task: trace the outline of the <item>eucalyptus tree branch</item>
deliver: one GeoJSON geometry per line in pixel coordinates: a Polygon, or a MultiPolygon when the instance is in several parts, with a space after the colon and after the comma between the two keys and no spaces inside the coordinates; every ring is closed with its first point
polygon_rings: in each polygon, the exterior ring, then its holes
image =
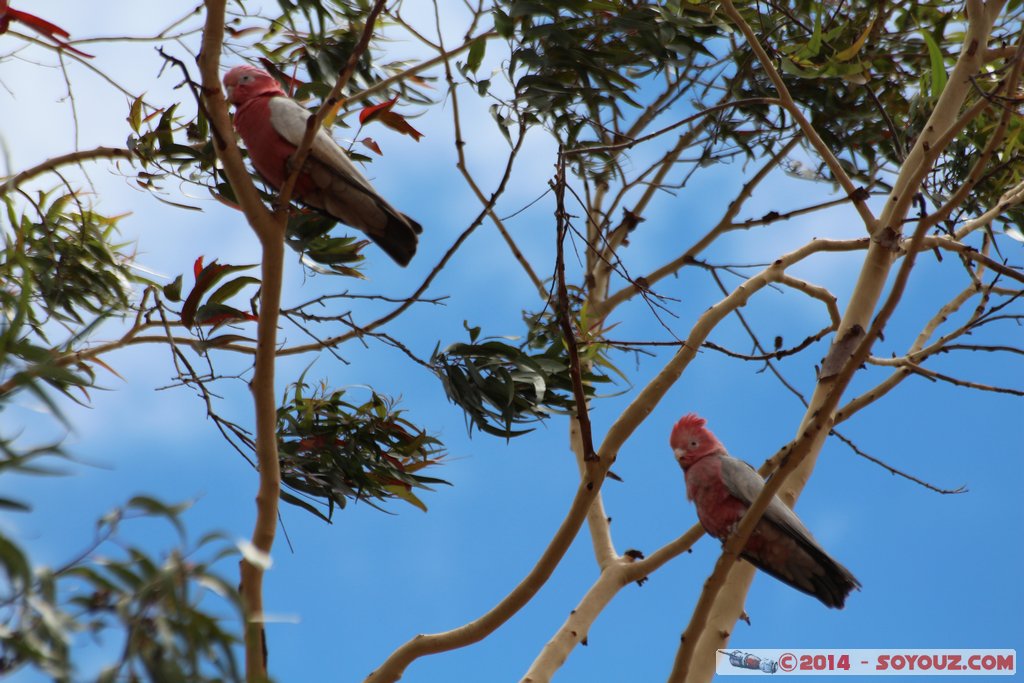
{"type": "MultiPolygon", "coordinates": [[[[566,283],[564,245],[570,228],[569,215],[565,206],[565,193],[567,185],[565,169],[565,157],[560,149],[556,166],[556,176],[551,186],[555,196],[556,248],[555,271],[556,294],[554,308],[569,360],[572,388],[576,410],[570,421],[570,443],[575,453],[580,471],[581,478],[586,479],[590,474],[591,464],[598,458],[594,448],[589,408],[582,377],[584,369],[579,354],[579,343],[573,324],[568,291],[566,283]]],[[[598,492],[588,512],[587,521],[598,566],[602,568],[613,562],[617,557],[611,537],[609,523],[604,511],[603,500],[598,492]]],[[[591,298],[599,295],[592,291],[587,294],[591,298]]]]}
{"type": "MultiPolygon", "coordinates": [[[[108,75],[105,70],[94,65],[91,60],[83,57],[73,52],[62,50],[61,56],[74,60],[81,66],[91,71],[96,75],[133,101],[139,98],[138,97],[108,75]]],[[[20,39],[38,46],[51,50],[56,49],[53,44],[37,39],[35,36],[23,34],[16,31],[9,31],[9,35],[16,36],[20,39]]],[[[145,103],[146,106],[155,111],[159,108],[145,103]]]]}
{"type": "Polygon", "coordinates": [[[70,164],[80,164],[86,161],[101,159],[134,159],[134,155],[129,149],[101,146],[88,150],[81,150],[51,158],[12,176],[2,184],[0,184],[0,195],[7,194],[27,181],[62,166],[70,164]]]}
{"type": "Polygon", "coordinates": [[[904,369],[912,373],[917,374],[934,381],[942,381],[953,385],[987,392],[1000,393],[1016,396],[1024,396],[1024,389],[987,384],[961,379],[948,375],[924,368],[908,361],[905,361],[899,365],[904,369]]]}
{"type": "MultiPolygon", "coordinates": [[[[711,117],[704,115],[688,117],[688,121],[697,123],[679,136],[674,147],[663,156],[654,166],[657,170],[654,177],[648,184],[646,189],[631,210],[626,211],[622,222],[608,234],[605,244],[599,257],[589,271],[595,279],[595,290],[606,296],[608,281],[611,271],[611,264],[614,260],[613,255],[634,227],[650,202],[662,186],[665,178],[674,167],[680,156],[710,124],[711,117]]],[[[629,189],[627,185],[619,192],[619,199],[629,189]]],[[[715,107],[725,105],[727,96],[723,96],[721,101],[715,107]]],[[[619,203],[617,198],[609,212],[619,203]]]]}
{"type": "Polygon", "coordinates": [[[954,489],[941,488],[892,466],[882,460],[871,455],[856,446],[853,441],[837,431],[833,429],[830,435],[838,439],[846,445],[857,455],[883,468],[892,474],[906,479],[934,492],[944,495],[952,495],[964,493],[968,491],[967,487],[962,485],[954,489]]]}
{"type": "Polygon", "coordinates": [[[931,236],[924,239],[921,246],[928,251],[935,248],[956,253],[975,263],[982,264],[994,272],[1018,282],[1024,283],[1024,272],[1019,268],[1011,267],[984,255],[975,248],[956,241],[945,236],[931,236]]]}
{"type": "Polygon", "coordinates": [[[596,459],[597,455],[594,448],[590,421],[587,406],[587,400],[583,383],[577,338],[572,326],[568,292],[565,277],[564,243],[568,230],[568,219],[564,199],[566,181],[564,156],[560,152],[558,160],[557,173],[554,183],[554,191],[556,199],[556,260],[555,264],[557,288],[556,312],[568,355],[576,413],[575,418],[579,424],[583,448],[582,458],[584,462],[596,459]]]}
{"type": "MultiPolygon", "coordinates": [[[[984,307],[984,301],[976,308],[974,313],[967,322],[958,329],[944,336],[932,345],[925,348],[925,343],[931,338],[938,326],[961,308],[964,304],[978,293],[976,288],[972,285],[963,290],[943,306],[939,310],[926,325],[908,351],[907,356],[919,362],[939,351],[947,341],[954,339],[968,332],[973,321],[979,317],[984,307]]],[[[900,369],[894,372],[887,378],[846,403],[836,411],[836,421],[847,420],[862,409],[884,396],[910,374],[907,370],[900,369]]]]}
{"type": "Polygon", "coordinates": [[[561,627],[545,645],[526,673],[521,679],[519,683],[549,683],[553,675],[564,663],[577,644],[586,643],[589,630],[595,620],[621,589],[630,582],[625,572],[634,559],[627,555],[619,558],[603,568],[598,578],[586,593],[561,627]]]}
{"type": "Polygon", "coordinates": [[[718,103],[648,134],[619,143],[606,145],[577,147],[564,152],[565,156],[569,157],[577,155],[601,152],[614,152],[626,150],[665,134],[692,122],[705,119],[713,114],[726,109],[751,105],[760,105],[783,104],[778,98],[755,97],[718,103]]]}
{"type": "Polygon", "coordinates": [[[821,210],[843,205],[851,201],[851,197],[842,197],[837,199],[825,201],[801,208],[783,212],[771,211],[759,218],[754,218],[732,224],[732,229],[746,229],[770,224],[775,222],[787,220],[796,217],[809,214],[821,210]]]}
{"type": "MultiPolygon", "coordinates": [[[[632,209],[624,210],[623,218],[615,228],[608,232],[604,245],[600,252],[600,258],[596,258],[591,268],[595,281],[595,289],[605,295],[612,268],[613,256],[632,230],[637,226],[644,211],[678,160],[683,151],[688,148],[707,124],[708,119],[701,119],[698,125],[679,136],[674,147],[663,155],[651,168],[657,168],[654,178],[648,183],[646,189],[632,209]]],[[[592,211],[591,224],[596,227],[599,221],[593,220],[600,215],[592,211]]],[[[624,186],[618,195],[623,197],[630,187],[624,186]]],[[[617,199],[609,211],[619,204],[617,199]]]]}
{"type": "MultiPolygon", "coordinates": [[[[265,557],[269,557],[275,538],[281,481],[276,429],[277,411],[274,380],[276,359],[277,335],[284,263],[284,238],[288,211],[271,214],[260,198],[246,169],[233,134],[227,107],[219,81],[219,64],[223,43],[226,0],[205,0],[206,13],[199,64],[203,87],[203,99],[214,135],[214,148],[247,220],[259,239],[262,249],[260,303],[256,351],[251,389],[253,394],[255,418],[255,448],[259,471],[259,484],[256,500],[257,512],[251,539],[252,546],[265,557]]],[[[263,626],[263,576],[265,567],[244,557],[240,562],[241,582],[240,589],[246,621],[244,635],[247,681],[255,683],[266,680],[266,641],[263,626]]]]}
{"type": "Polygon", "coordinates": [[[477,40],[488,40],[499,36],[495,31],[488,31],[471,38],[467,38],[463,44],[413,66],[389,77],[352,95],[345,100],[346,103],[360,102],[390,87],[395,84],[445,62],[451,58],[468,50],[477,40]]]}
{"type": "MultiPolygon", "coordinates": [[[[208,339],[162,335],[146,335],[140,333],[152,329],[165,327],[162,323],[149,321],[141,324],[134,325],[118,339],[62,354],[53,358],[51,363],[60,367],[97,360],[102,356],[120,349],[143,344],[165,344],[169,343],[180,346],[187,346],[200,353],[204,353],[212,349],[224,350],[253,356],[256,352],[255,347],[238,343],[238,338],[235,334],[224,337],[213,337],[208,339]]],[[[0,384],[0,396],[13,391],[19,384],[18,377],[13,377],[0,384]]]]}
{"type": "Polygon", "coordinates": [[[170,33],[175,29],[185,23],[197,14],[197,8],[194,7],[185,14],[173,21],[162,30],[151,36],[130,36],[120,35],[102,36],[78,39],[68,41],[70,45],[76,45],[94,43],[127,42],[152,42],[164,40],[179,40],[184,37],[196,34],[202,31],[200,27],[182,31],[177,33],[170,33]]]}
{"type": "Polygon", "coordinates": [[[613,458],[605,455],[588,462],[589,476],[582,479],[567,513],[558,529],[534,566],[519,584],[502,599],[496,606],[480,617],[462,626],[442,633],[418,635],[395,650],[381,665],[365,679],[366,683],[396,682],[412,662],[421,657],[462,647],[482,640],[509,619],[537,593],[554,571],[578,533],[594,500],[599,492],[613,458]]]}

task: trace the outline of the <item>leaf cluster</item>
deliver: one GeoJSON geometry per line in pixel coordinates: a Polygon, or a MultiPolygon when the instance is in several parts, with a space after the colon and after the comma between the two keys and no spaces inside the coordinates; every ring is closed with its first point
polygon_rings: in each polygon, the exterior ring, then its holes
{"type": "Polygon", "coordinates": [[[362,403],[352,402],[343,389],[328,389],[324,383],[311,388],[301,377],[291,388],[278,412],[279,454],[283,485],[295,493],[282,490],[281,500],[306,510],[330,523],[336,506],[343,509],[349,501],[364,501],[373,505],[397,498],[426,511],[426,507],[416,494],[415,490],[431,490],[431,485],[448,483],[443,480],[420,474],[426,468],[438,465],[443,456],[441,443],[405,418],[394,400],[373,392],[369,400],[362,403]]]}
{"type": "MultiPolygon", "coordinates": [[[[162,181],[169,176],[197,184],[208,184],[209,174],[217,168],[216,158],[212,142],[209,123],[205,115],[199,110],[194,119],[188,120],[177,114],[179,103],[155,110],[143,118],[144,97],[140,96],[131,104],[127,119],[132,131],[125,143],[145,170],[137,172],[136,183],[162,201],[181,208],[196,208],[161,198],[162,181]],[[180,141],[181,133],[185,133],[185,142],[180,141]]],[[[223,173],[218,168],[217,175],[223,183],[223,173]]]]}
{"type": "Polygon", "coordinates": [[[493,15],[496,30],[514,44],[507,72],[515,87],[515,98],[526,123],[543,121],[562,143],[572,147],[591,136],[605,137],[599,121],[604,118],[621,119],[624,107],[641,109],[637,96],[645,80],[668,71],[686,70],[701,56],[711,56],[703,42],[719,32],[704,12],[694,11],[689,3],[558,0],[505,0],[496,4],[493,15]]]}
{"type": "MultiPolygon", "coordinates": [[[[264,56],[260,63],[285,84],[286,91],[299,100],[326,98],[362,35],[365,19],[373,4],[370,0],[333,0],[327,3],[316,0],[279,0],[280,14],[270,21],[256,47],[264,56]]],[[[372,49],[363,53],[349,82],[342,94],[351,95],[367,88],[405,69],[409,64],[398,60],[382,62],[372,49]]],[[[406,102],[429,104],[433,99],[422,86],[425,79],[403,79],[393,85],[395,92],[406,102]]],[[[387,26],[387,18],[378,18],[377,27],[387,26]]]]}
{"type": "MultiPolygon", "coordinates": [[[[887,191],[886,174],[900,164],[925,125],[926,118],[947,82],[947,75],[964,35],[965,19],[962,8],[953,8],[947,3],[826,3],[807,0],[768,13],[751,6],[743,10],[765,44],[773,50],[793,99],[809,114],[813,126],[853,179],[887,191]]],[[[965,132],[941,157],[926,185],[928,196],[937,207],[964,183],[1006,108],[1018,106],[1016,100],[996,95],[997,86],[1009,67],[1009,60],[991,65],[987,76],[976,81],[968,105],[983,98],[992,99],[997,105],[973,121],[965,132]]],[[[968,211],[993,205],[1005,189],[1020,181],[1020,151],[1024,138],[1018,115],[1012,116],[1002,157],[980,179],[965,207],[968,211]]],[[[739,97],[771,96],[775,90],[762,75],[738,70],[753,59],[745,45],[732,53],[739,76],[733,87],[739,97]]],[[[993,43],[1016,41],[1024,9],[1019,4],[1009,10],[995,30],[993,43]]],[[[832,179],[823,164],[817,169],[821,178],[832,179]]],[[[1010,212],[1011,219],[1020,225],[1022,211],[1010,212]]]]}
{"type": "MultiPolygon", "coordinates": [[[[548,311],[525,317],[530,330],[526,338],[518,348],[498,339],[480,339],[480,327],[467,327],[470,337],[470,343],[456,342],[441,352],[436,350],[430,361],[448,398],[465,412],[468,426],[499,437],[508,438],[528,433],[533,429],[513,429],[513,426],[538,422],[554,414],[574,414],[576,410],[569,359],[565,343],[553,315],[548,311]]],[[[595,348],[588,360],[600,357],[602,363],[587,363],[590,368],[583,372],[584,391],[588,398],[595,395],[594,384],[610,382],[610,377],[594,369],[605,361],[595,348]]]]}
{"type": "Polygon", "coordinates": [[[94,546],[65,566],[55,569],[32,567],[23,550],[6,537],[0,535],[0,568],[6,577],[0,599],[3,614],[0,631],[0,676],[24,669],[35,669],[60,682],[78,679],[71,657],[73,639],[84,636],[101,643],[112,641],[120,644],[118,660],[102,669],[96,680],[101,682],[154,680],[242,681],[234,652],[240,638],[221,624],[225,618],[237,624],[242,610],[234,587],[214,570],[213,564],[237,552],[218,534],[207,535],[186,552],[176,548],[159,558],[140,547],[119,542],[118,535],[122,520],[141,517],[163,518],[183,535],[181,515],[188,505],[169,505],[142,495],[99,519],[94,546]],[[226,599],[232,609],[226,615],[219,610],[223,603],[209,599],[209,591],[226,599]]]}
{"type": "Polygon", "coordinates": [[[134,286],[148,282],[131,268],[131,258],[115,240],[118,217],[105,216],[88,207],[79,193],[38,192],[34,195],[22,194],[30,205],[19,213],[19,205],[10,194],[3,197],[7,222],[0,254],[0,382],[9,388],[3,394],[27,387],[53,407],[44,390],[47,385],[73,398],[72,389],[91,386],[94,379],[93,369],[83,362],[70,367],[56,362],[56,355],[71,349],[104,320],[131,312],[134,286]]]}
{"type": "MultiPolygon", "coordinates": [[[[216,260],[204,266],[203,257],[199,257],[194,264],[195,285],[183,301],[180,317],[182,324],[190,328],[197,326],[208,326],[213,329],[225,324],[257,320],[256,307],[257,294],[253,295],[250,300],[251,313],[243,311],[229,305],[225,302],[247,287],[260,284],[259,279],[248,275],[232,278],[223,284],[219,283],[229,275],[252,269],[255,265],[238,265],[220,264],[216,260]]],[[[183,276],[179,274],[174,281],[163,288],[164,295],[170,301],[181,301],[183,276]]]]}

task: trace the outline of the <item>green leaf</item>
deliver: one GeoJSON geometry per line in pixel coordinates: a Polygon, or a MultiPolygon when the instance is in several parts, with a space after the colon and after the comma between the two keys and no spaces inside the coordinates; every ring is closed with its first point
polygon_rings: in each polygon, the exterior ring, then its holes
{"type": "Polygon", "coordinates": [[[1004,233],[1009,237],[1019,242],[1024,243],[1024,232],[1022,232],[1021,227],[1009,225],[1004,225],[1003,228],[1004,233]]]}
{"type": "Polygon", "coordinates": [[[180,535],[184,538],[185,530],[179,514],[191,507],[192,502],[186,502],[173,505],[169,505],[149,496],[139,495],[130,499],[126,504],[126,509],[135,509],[147,515],[163,517],[172,523],[180,535]]]}
{"type": "Polygon", "coordinates": [[[840,62],[845,62],[855,57],[859,52],[865,43],[871,32],[874,26],[875,18],[872,19],[851,46],[839,52],[835,55],[835,59],[840,62]]]}
{"type": "Polygon", "coordinates": [[[130,112],[127,120],[131,128],[134,132],[138,133],[141,125],[141,116],[145,93],[134,100],[130,108],[130,112]]]}
{"type": "Polygon", "coordinates": [[[427,506],[414,494],[410,488],[404,485],[389,485],[382,487],[396,497],[407,502],[425,512],[428,511],[427,506]]]}
{"type": "Polygon", "coordinates": [[[32,578],[31,568],[26,557],[18,547],[4,536],[0,534],[0,562],[3,566],[12,584],[28,584],[32,578]]]}
{"type": "Polygon", "coordinates": [[[22,512],[27,512],[31,511],[31,507],[18,501],[6,498],[0,498],[0,508],[22,512]]]}
{"type": "Polygon", "coordinates": [[[474,41],[470,47],[467,59],[467,66],[469,70],[475,73],[479,68],[485,55],[487,40],[482,38],[474,41]]]}
{"type": "Polygon", "coordinates": [[[304,509],[330,524],[332,523],[331,518],[321,512],[321,510],[307,501],[294,495],[283,489],[280,492],[280,497],[282,501],[304,509]]]}
{"type": "Polygon", "coordinates": [[[164,286],[162,289],[164,295],[169,301],[176,302],[181,300],[181,295],[183,283],[183,275],[179,274],[174,281],[164,286]]]}
{"type": "Polygon", "coordinates": [[[943,55],[940,47],[930,33],[926,29],[921,29],[920,32],[926,43],[928,50],[930,62],[931,86],[930,96],[937,99],[945,87],[947,80],[947,74],[945,68],[943,55]]]}
{"type": "Polygon", "coordinates": [[[514,22],[512,18],[500,9],[496,8],[493,11],[493,19],[496,32],[502,37],[507,39],[512,37],[514,30],[514,22]]]}
{"type": "Polygon", "coordinates": [[[226,283],[210,296],[207,301],[208,304],[218,303],[222,303],[248,285],[258,285],[261,283],[258,278],[250,276],[242,276],[226,283]]]}
{"type": "Polygon", "coordinates": [[[193,327],[195,315],[203,296],[224,277],[231,273],[249,269],[255,267],[251,265],[234,266],[225,264],[220,264],[215,260],[200,271],[196,278],[196,284],[184,302],[181,313],[182,323],[189,327],[193,327]]]}
{"type": "Polygon", "coordinates": [[[809,58],[817,57],[820,53],[822,42],[822,25],[824,10],[819,1],[818,6],[818,11],[815,18],[815,23],[812,35],[810,41],[800,51],[800,57],[809,58]]]}

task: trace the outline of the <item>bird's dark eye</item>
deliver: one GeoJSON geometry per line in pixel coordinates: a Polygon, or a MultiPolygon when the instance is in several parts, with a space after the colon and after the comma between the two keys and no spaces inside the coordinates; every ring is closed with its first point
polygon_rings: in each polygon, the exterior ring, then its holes
{"type": "Polygon", "coordinates": [[[253,77],[250,75],[244,75],[238,80],[242,83],[247,83],[252,81],[253,77]]]}
{"type": "Polygon", "coordinates": [[[695,440],[691,440],[689,445],[690,445],[691,448],[695,448],[698,446],[698,442],[695,440]]]}

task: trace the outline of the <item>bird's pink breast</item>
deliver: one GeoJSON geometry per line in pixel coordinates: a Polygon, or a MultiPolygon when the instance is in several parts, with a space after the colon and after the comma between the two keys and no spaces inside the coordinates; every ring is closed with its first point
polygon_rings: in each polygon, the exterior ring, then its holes
{"type": "Polygon", "coordinates": [[[721,462],[717,456],[708,456],[699,460],[689,467],[686,472],[687,496],[694,501],[701,524],[710,535],[719,538],[726,537],[748,508],[746,504],[732,495],[722,481],[721,462]]]}
{"type": "MultiPolygon", "coordinates": [[[[297,149],[276,131],[272,123],[269,106],[271,97],[255,97],[237,106],[234,118],[234,124],[248,151],[252,164],[259,173],[269,184],[279,190],[288,176],[287,163],[289,158],[297,149]]],[[[303,174],[297,184],[295,195],[300,198],[310,182],[303,174]]]]}

